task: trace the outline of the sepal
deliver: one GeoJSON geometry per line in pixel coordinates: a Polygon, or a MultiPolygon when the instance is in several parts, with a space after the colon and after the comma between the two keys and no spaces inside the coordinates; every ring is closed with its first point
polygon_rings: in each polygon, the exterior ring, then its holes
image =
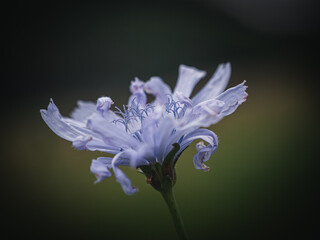
{"type": "Polygon", "coordinates": [[[143,172],[147,179],[147,183],[151,185],[152,187],[161,192],[166,191],[169,187],[171,188],[175,185],[176,181],[176,170],[175,172],[176,155],[180,149],[180,145],[178,143],[174,143],[173,148],[168,154],[165,158],[162,164],[158,163],[146,165],[139,166],[140,170],[143,172]]]}

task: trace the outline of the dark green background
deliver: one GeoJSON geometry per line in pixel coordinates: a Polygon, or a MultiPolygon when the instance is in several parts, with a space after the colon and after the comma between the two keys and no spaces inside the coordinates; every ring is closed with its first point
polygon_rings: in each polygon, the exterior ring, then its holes
{"type": "MultiPolygon", "coordinates": [[[[320,234],[315,219],[319,216],[317,196],[319,175],[318,133],[318,56],[315,51],[318,44],[318,17],[307,13],[312,2],[295,1],[302,12],[287,19],[284,11],[282,20],[273,16],[277,3],[263,13],[267,20],[261,26],[257,14],[250,21],[241,21],[241,11],[236,8],[226,11],[213,1],[186,1],[154,2],[150,1],[112,4],[78,3],[27,4],[15,3],[3,9],[2,21],[3,61],[1,73],[2,85],[2,158],[2,174],[1,215],[4,221],[2,234],[9,233],[9,238],[58,239],[176,239],[169,213],[159,193],[146,184],[143,176],[128,168],[124,170],[140,191],[132,196],[125,196],[114,177],[96,185],[92,184],[95,178],[88,170],[92,159],[105,154],[73,150],[71,143],[57,137],[45,124],[40,117],[39,109],[46,108],[51,96],[65,117],[72,111],[78,99],[95,101],[99,96],[110,96],[118,107],[127,102],[130,81],[136,76],[145,81],[154,75],[160,76],[173,87],[177,77],[179,63],[190,65],[208,71],[208,76],[196,87],[197,91],[212,74],[219,63],[228,61],[232,62],[232,75],[229,87],[247,80],[249,96],[247,102],[240,106],[236,112],[210,128],[218,135],[220,143],[218,150],[208,163],[211,168],[209,172],[195,171],[192,161],[195,150],[194,142],[181,156],[177,168],[176,196],[190,239],[288,239],[294,237],[313,239],[320,234]]],[[[291,12],[289,5],[285,11],[291,12]]]]}

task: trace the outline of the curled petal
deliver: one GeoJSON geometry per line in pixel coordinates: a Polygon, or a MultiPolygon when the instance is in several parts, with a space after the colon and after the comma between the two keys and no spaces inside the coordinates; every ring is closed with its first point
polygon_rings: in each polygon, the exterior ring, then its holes
{"type": "Polygon", "coordinates": [[[194,165],[196,169],[199,169],[204,171],[208,171],[210,168],[203,163],[208,160],[212,154],[212,150],[210,145],[208,146],[204,145],[204,144],[202,141],[196,144],[196,148],[198,152],[193,158],[194,165]]]}
{"type": "Polygon", "coordinates": [[[117,182],[120,183],[121,186],[123,190],[127,195],[131,195],[137,192],[139,190],[134,186],[132,186],[130,179],[124,174],[122,170],[121,170],[117,167],[113,167],[113,169],[116,179],[117,182]]]}
{"type": "Polygon", "coordinates": [[[183,150],[191,144],[191,142],[197,139],[201,139],[207,142],[208,144],[206,147],[203,143],[203,142],[198,143],[196,146],[198,152],[194,157],[193,159],[194,165],[196,169],[200,169],[206,171],[209,169],[204,163],[205,161],[209,160],[210,156],[215,152],[218,146],[218,139],[215,133],[207,129],[197,129],[186,135],[182,141],[180,145],[181,145],[181,149],[180,150],[177,154],[179,156],[183,150]]]}
{"type": "Polygon", "coordinates": [[[113,158],[112,162],[112,166],[116,179],[117,182],[120,183],[121,186],[123,190],[127,195],[131,195],[137,192],[138,190],[136,187],[132,186],[130,179],[124,174],[122,170],[117,167],[119,164],[120,166],[120,162],[123,161],[122,156],[125,153],[119,153],[113,158]]]}
{"type": "Polygon", "coordinates": [[[151,77],[150,80],[145,83],[144,86],[146,92],[155,96],[157,102],[161,103],[162,104],[166,102],[167,100],[167,95],[171,95],[172,93],[171,88],[165,83],[163,81],[160,77],[151,77]]]}
{"type": "Polygon", "coordinates": [[[136,77],[134,81],[131,81],[130,90],[132,94],[129,99],[128,106],[129,104],[129,106],[133,104],[143,107],[146,105],[147,99],[146,95],[144,91],[144,82],[141,81],[137,78],[136,77]]]}
{"type": "Polygon", "coordinates": [[[106,178],[110,177],[111,175],[110,171],[109,170],[111,167],[112,158],[104,157],[100,157],[96,159],[98,160],[93,159],[90,167],[90,171],[95,175],[97,179],[94,183],[97,183],[101,181],[106,178]]]}
{"type": "Polygon", "coordinates": [[[225,64],[220,64],[217,68],[217,69],[213,75],[206,84],[192,99],[193,104],[198,104],[204,101],[211,99],[215,97],[224,91],[229,81],[231,74],[231,66],[230,62],[225,64]]]}
{"type": "Polygon", "coordinates": [[[108,113],[108,112],[110,109],[112,104],[114,103],[110,97],[102,97],[97,100],[96,108],[98,112],[99,111],[101,114],[103,116],[108,113]]]}
{"type": "Polygon", "coordinates": [[[131,81],[130,90],[132,94],[137,93],[135,92],[143,91],[144,89],[144,82],[139,80],[137,77],[133,80],[135,81],[131,81]]]}
{"type": "Polygon", "coordinates": [[[174,94],[175,96],[177,92],[180,92],[185,96],[189,98],[195,86],[199,81],[202,78],[206,75],[206,72],[204,71],[199,70],[193,67],[191,67],[184,65],[180,65],[179,70],[179,74],[176,86],[174,90],[174,94]]]}

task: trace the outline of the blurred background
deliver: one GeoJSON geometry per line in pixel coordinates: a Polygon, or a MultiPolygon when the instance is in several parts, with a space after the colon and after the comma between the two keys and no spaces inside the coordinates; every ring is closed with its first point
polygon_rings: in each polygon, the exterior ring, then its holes
{"type": "Polygon", "coordinates": [[[229,0],[173,1],[120,1],[116,3],[36,3],[12,3],[1,10],[3,63],[1,67],[2,93],[2,178],[1,215],[4,220],[2,234],[9,233],[9,239],[31,237],[35,239],[177,239],[167,208],[159,193],[146,184],[144,176],[129,168],[123,169],[140,191],[132,196],[126,196],[113,177],[94,186],[95,177],[89,170],[91,160],[104,153],[78,151],[72,148],[71,143],[56,136],[41,119],[39,110],[47,107],[51,96],[64,116],[68,116],[79,100],[95,101],[99,96],[110,96],[118,107],[126,103],[129,96],[129,83],[136,77],[146,81],[152,76],[160,76],[173,88],[177,77],[179,64],[186,64],[207,71],[207,75],[197,86],[196,91],[210,78],[219,63],[231,61],[232,75],[228,88],[247,79],[249,97],[247,102],[240,106],[236,112],[210,128],[218,135],[220,143],[218,150],[208,163],[211,169],[208,173],[194,169],[192,159],[195,152],[195,142],[186,150],[178,162],[177,171],[176,198],[191,239],[288,239],[294,237],[313,239],[320,235],[315,219],[320,215],[317,210],[319,185],[318,123],[318,90],[319,56],[316,51],[319,41],[319,3],[310,0],[246,1],[229,0]]]}

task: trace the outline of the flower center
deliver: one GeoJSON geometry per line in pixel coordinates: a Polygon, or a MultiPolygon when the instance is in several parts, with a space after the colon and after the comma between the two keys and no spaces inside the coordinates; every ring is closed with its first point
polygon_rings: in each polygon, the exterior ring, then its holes
{"type": "Polygon", "coordinates": [[[152,110],[153,106],[149,104],[148,104],[143,108],[142,108],[133,100],[130,105],[126,107],[127,106],[123,105],[123,110],[117,107],[114,107],[118,110],[114,112],[122,116],[122,118],[117,119],[112,122],[116,124],[119,123],[123,125],[124,125],[126,132],[131,134],[140,141],[141,141],[141,126],[143,121],[148,115],[152,110]]]}

